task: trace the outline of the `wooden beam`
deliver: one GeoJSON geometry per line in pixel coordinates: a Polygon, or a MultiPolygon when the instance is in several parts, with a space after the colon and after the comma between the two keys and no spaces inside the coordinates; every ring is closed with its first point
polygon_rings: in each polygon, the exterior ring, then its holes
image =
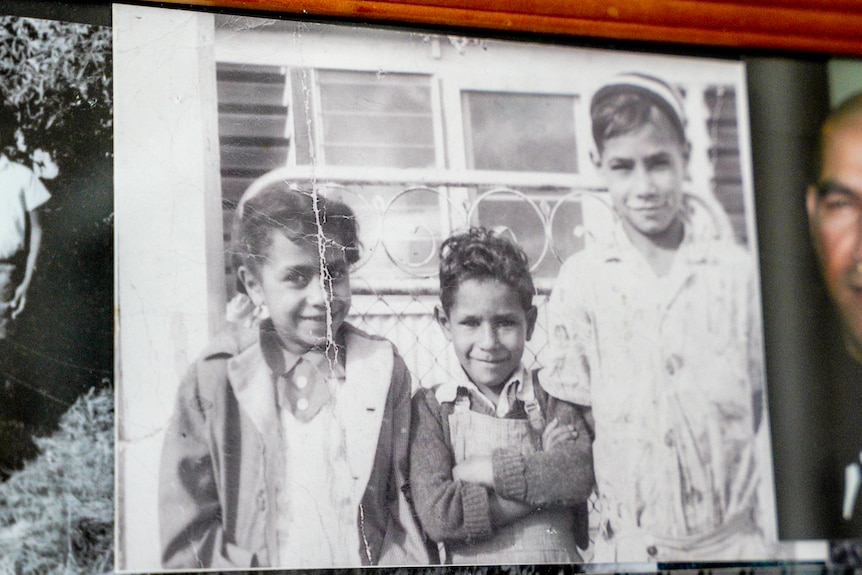
{"type": "Polygon", "coordinates": [[[724,47],[772,49],[862,56],[862,3],[857,0],[580,0],[445,0],[183,0],[169,0],[169,3],[357,19],[557,34],[585,37],[662,42],[724,47]]]}

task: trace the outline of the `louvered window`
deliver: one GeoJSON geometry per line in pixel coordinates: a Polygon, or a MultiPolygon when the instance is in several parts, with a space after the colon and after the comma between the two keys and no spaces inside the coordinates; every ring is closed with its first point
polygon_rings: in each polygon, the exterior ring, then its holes
{"type": "Polygon", "coordinates": [[[297,140],[297,164],[313,164],[331,166],[355,166],[389,168],[429,168],[438,165],[438,145],[436,141],[430,76],[424,75],[328,70],[297,69],[291,73],[297,140]]]}
{"type": "Polygon", "coordinates": [[[289,126],[286,96],[286,77],[279,67],[224,64],[218,64],[217,71],[220,153],[223,201],[231,208],[235,206],[243,192],[253,180],[273,169],[286,164],[292,131],[289,126]]]}

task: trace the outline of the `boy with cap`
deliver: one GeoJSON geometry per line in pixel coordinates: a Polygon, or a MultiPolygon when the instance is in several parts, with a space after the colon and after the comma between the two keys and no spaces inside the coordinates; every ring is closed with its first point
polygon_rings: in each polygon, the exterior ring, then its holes
{"type": "Polygon", "coordinates": [[[720,226],[702,224],[717,218],[704,216],[705,202],[683,192],[689,152],[682,105],[675,91],[663,81],[645,75],[624,73],[597,91],[591,102],[596,167],[604,178],[618,223],[607,241],[594,243],[564,263],[549,303],[551,355],[546,362],[548,393],[591,409],[595,424],[594,463],[600,512],[600,530],[594,560],[598,562],[725,560],[764,558],[764,548],[756,498],[759,479],[755,457],[755,437],[761,414],[762,372],[755,285],[751,256],[733,242],[716,236],[720,226]]]}

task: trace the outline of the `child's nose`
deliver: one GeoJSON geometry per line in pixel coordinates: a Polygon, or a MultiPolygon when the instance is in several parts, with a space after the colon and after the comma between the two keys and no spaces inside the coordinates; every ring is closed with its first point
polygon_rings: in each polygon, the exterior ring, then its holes
{"type": "Polygon", "coordinates": [[[642,166],[637,166],[634,171],[633,176],[633,188],[636,195],[641,196],[651,195],[656,193],[656,186],[652,176],[646,168],[642,166]]]}
{"type": "Polygon", "coordinates": [[[318,273],[307,286],[305,291],[306,301],[309,305],[322,305],[331,298],[330,290],[327,285],[327,280],[322,278],[318,273]]]}
{"type": "Polygon", "coordinates": [[[495,347],[497,343],[497,333],[493,326],[489,324],[483,324],[480,336],[480,346],[484,349],[491,349],[495,347]]]}

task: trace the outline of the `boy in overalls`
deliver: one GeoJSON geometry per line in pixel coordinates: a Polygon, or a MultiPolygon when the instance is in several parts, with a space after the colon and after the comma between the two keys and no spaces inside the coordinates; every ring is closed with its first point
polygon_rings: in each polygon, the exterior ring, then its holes
{"type": "Polygon", "coordinates": [[[531,338],[538,312],[532,301],[535,292],[525,253],[508,240],[478,227],[450,238],[441,246],[440,270],[441,304],[435,310],[436,319],[452,343],[461,368],[450,380],[414,396],[410,456],[410,484],[417,515],[428,537],[444,546],[447,564],[515,564],[581,561],[577,546],[586,547],[586,514],[583,505],[593,486],[591,430],[578,408],[545,393],[535,372],[527,371],[521,363],[525,342],[531,338]]]}

